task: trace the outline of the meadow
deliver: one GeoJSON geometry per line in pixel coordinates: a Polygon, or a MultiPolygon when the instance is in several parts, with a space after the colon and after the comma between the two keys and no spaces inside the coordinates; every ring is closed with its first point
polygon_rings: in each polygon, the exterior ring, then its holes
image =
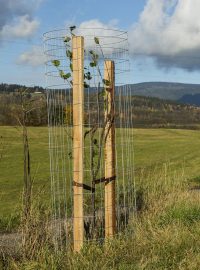
{"type": "MultiPolygon", "coordinates": [[[[200,198],[199,194],[200,184],[200,131],[172,129],[134,129],[133,133],[136,180],[136,188],[143,192],[143,205],[142,209],[130,225],[130,230],[108,243],[105,247],[92,245],[86,246],[79,255],[68,252],[56,254],[46,246],[41,246],[33,257],[20,260],[11,257],[5,269],[133,269],[159,269],[200,269],[200,198]]],[[[23,182],[23,157],[22,140],[20,130],[13,127],[0,127],[0,134],[5,146],[0,164],[0,195],[1,201],[0,216],[2,220],[17,213],[21,204],[21,197],[23,182]]],[[[29,127],[29,138],[32,166],[32,173],[35,179],[34,184],[35,191],[45,189],[45,198],[49,197],[50,191],[48,145],[48,128],[35,128],[29,127]]]]}
{"type": "MultiPolygon", "coordinates": [[[[169,162],[172,170],[178,170],[183,166],[187,177],[191,180],[200,177],[200,147],[200,131],[168,129],[134,129],[133,136],[134,143],[135,169],[137,171],[141,169],[148,171],[150,169],[169,162]]],[[[0,184],[1,188],[0,192],[1,204],[1,216],[12,213],[20,203],[20,195],[22,191],[23,183],[23,154],[22,135],[19,127],[17,130],[15,127],[0,127],[0,135],[4,147],[2,159],[0,162],[0,184]]],[[[38,187],[50,191],[49,155],[48,150],[48,129],[44,127],[28,127],[31,161],[31,169],[34,180],[34,188],[38,187]]]]}

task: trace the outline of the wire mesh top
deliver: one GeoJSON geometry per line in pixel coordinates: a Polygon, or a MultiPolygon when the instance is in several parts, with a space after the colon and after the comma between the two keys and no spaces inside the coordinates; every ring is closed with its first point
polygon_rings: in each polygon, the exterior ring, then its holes
{"type": "MultiPolygon", "coordinates": [[[[66,73],[70,72],[70,65],[69,60],[66,56],[66,44],[64,41],[68,38],[70,39],[67,44],[70,49],[72,45],[72,36],[84,36],[84,45],[85,49],[84,53],[85,63],[85,67],[89,67],[91,60],[91,51],[94,51],[96,55],[97,53],[99,58],[98,62],[100,70],[103,70],[103,64],[105,60],[111,60],[115,62],[115,75],[127,73],[130,69],[129,65],[128,42],[128,36],[127,32],[115,29],[95,28],[76,28],[72,31],[69,29],[63,29],[51,31],[44,34],[44,49],[46,57],[46,74],[48,78],[48,84],[47,88],[51,89],[51,88],[55,89],[57,87],[60,89],[64,82],[60,80],[60,76],[52,63],[55,59],[59,60],[60,64],[59,68],[63,70],[66,73]],[[95,44],[95,38],[98,38],[99,44],[95,44]]],[[[119,81],[116,75],[116,85],[121,85],[125,84],[125,77],[123,81],[119,81]]],[[[66,81],[65,86],[66,88],[66,81]]]]}

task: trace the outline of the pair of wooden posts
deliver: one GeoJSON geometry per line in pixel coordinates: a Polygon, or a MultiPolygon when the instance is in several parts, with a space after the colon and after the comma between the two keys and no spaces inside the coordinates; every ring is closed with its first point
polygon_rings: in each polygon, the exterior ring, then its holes
{"type": "MultiPolygon", "coordinates": [[[[74,206],[73,229],[74,251],[79,251],[83,245],[84,235],[84,223],[83,200],[84,167],[84,94],[84,38],[80,36],[74,36],[72,40],[73,63],[73,180],[78,184],[74,186],[73,196],[74,206]]],[[[115,234],[116,226],[115,199],[115,181],[110,181],[105,184],[105,238],[111,237],[115,234]]],[[[110,125],[106,123],[105,131],[106,135],[105,150],[105,179],[115,176],[115,135],[114,124],[110,125]]],[[[113,101],[114,103],[114,87],[115,83],[114,72],[114,61],[106,60],[104,64],[104,79],[110,81],[109,91],[106,91],[106,99],[107,105],[105,111],[105,118],[109,112],[114,115],[113,101]]]]}

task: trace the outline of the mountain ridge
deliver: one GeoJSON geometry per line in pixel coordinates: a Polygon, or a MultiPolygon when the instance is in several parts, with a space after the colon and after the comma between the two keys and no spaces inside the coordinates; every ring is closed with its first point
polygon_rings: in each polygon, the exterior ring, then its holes
{"type": "Polygon", "coordinates": [[[173,100],[177,101],[181,99],[184,95],[191,94],[200,94],[200,84],[190,84],[171,82],[143,82],[145,83],[129,84],[129,86],[134,96],[135,95],[146,96],[153,97],[157,97],[157,98],[173,100]]]}
{"type": "MultiPolygon", "coordinates": [[[[131,84],[127,84],[126,86],[130,87],[130,88],[132,95],[144,96],[149,97],[155,97],[166,100],[172,100],[177,101],[181,103],[185,102],[187,104],[192,104],[189,95],[195,95],[200,94],[200,84],[176,83],[178,82],[141,82],[143,83],[131,84]]],[[[7,84],[3,83],[1,84],[0,85],[0,93],[5,92],[13,92],[20,88],[26,88],[26,86],[22,85],[14,84],[7,84]]],[[[32,86],[34,87],[28,87],[32,92],[34,92],[39,91],[43,93],[46,91],[44,87],[36,86],[32,86]]],[[[117,88],[116,86],[116,94],[117,92],[118,86],[117,88]]],[[[199,107],[200,103],[197,104],[199,107]]]]}

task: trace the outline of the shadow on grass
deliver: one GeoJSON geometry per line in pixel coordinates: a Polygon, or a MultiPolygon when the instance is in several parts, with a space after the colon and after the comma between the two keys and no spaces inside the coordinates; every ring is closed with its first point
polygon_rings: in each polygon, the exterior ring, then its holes
{"type": "Polygon", "coordinates": [[[190,190],[200,190],[200,176],[196,176],[198,177],[195,177],[191,179],[189,179],[189,184],[191,185],[190,190]]]}

